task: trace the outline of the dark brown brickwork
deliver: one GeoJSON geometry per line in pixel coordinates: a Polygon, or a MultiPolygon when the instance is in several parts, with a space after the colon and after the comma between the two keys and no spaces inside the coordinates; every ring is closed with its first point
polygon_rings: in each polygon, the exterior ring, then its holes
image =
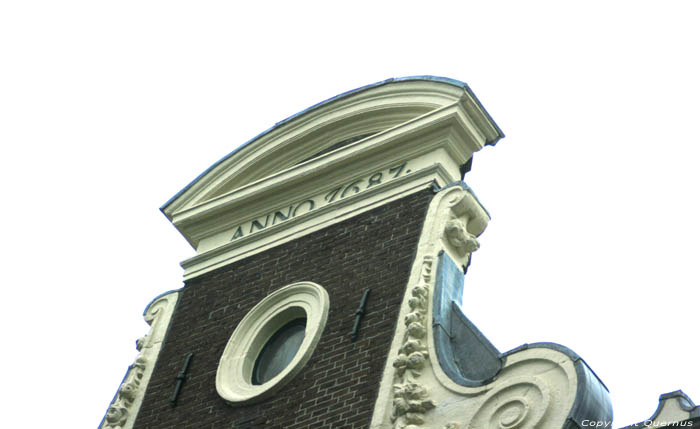
{"type": "Polygon", "coordinates": [[[433,193],[426,189],[319,231],[237,262],[187,282],[182,292],[135,425],[137,429],[193,428],[278,428],[291,429],[314,428],[368,428],[391,340],[396,326],[399,307],[407,284],[425,214],[433,193]],[[263,298],[278,288],[298,281],[310,281],[322,285],[330,295],[330,307],[328,321],[318,346],[302,372],[272,397],[257,404],[242,406],[228,406],[216,392],[215,379],[219,359],[231,334],[244,315],[263,298]],[[368,287],[372,289],[357,342],[350,341],[355,312],[364,291],[368,287]],[[169,401],[175,387],[175,378],[189,352],[195,353],[175,409],[169,401]]]}

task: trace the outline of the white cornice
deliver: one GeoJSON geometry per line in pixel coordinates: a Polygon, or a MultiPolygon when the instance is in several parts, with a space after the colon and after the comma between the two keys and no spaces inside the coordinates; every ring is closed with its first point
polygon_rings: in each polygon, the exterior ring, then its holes
{"type": "Polygon", "coordinates": [[[453,180],[459,180],[459,166],[465,163],[473,153],[483,147],[483,137],[477,134],[472,125],[458,104],[453,104],[391,129],[282,171],[190,208],[185,209],[173,216],[173,223],[196,249],[203,236],[217,232],[237,222],[242,217],[252,217],[268,208],[268,197],[275,200],[272,204],[279,205],[280,195],[286,195],[286,200],[294,201],[317,190],[330,189],[353,178],[404,160],[421,157],[441,149],[449,155],[451,162],[445,168],[454,169],[453,180]]]}
{"type": "Polygon", "coordinates": [[[230,230],[210,238],[214,242],[207,245],[207,249],[193,257],[182,262],[182,266],[185,270],[185,281],[236,261],[298,238],[403,197],[427,188],[433,185],[444,186],[455,179],[439,164],[433,164],[426,168],[394,180],[381,187],[371,188],[365,192],[351,196],[281,223],[255,232],[232,241],[231,236],[236,231],[230,230]]]}
{"type": "Polygon", "coordinates": [[[381,86],[333,100],[275,128],[218,163],[162,209],[175,226],[197,251],[197,256],[182,263],[187,279],[266,248],[305,234],[423,188],[434,181],[442,185],[461,179],[461,168],[482,146],[494,142],[501,134],[470,92],[462,87],[435,81],[416,80],[381,86]],[[371,135],[322,154],[318,154],[339,142],[371,133],[371,135]]]}
{"type": "Polygon", "coordinates": [[[311,108],[279,124],[222,159],[161,208],[169,218],[186,207],[190,207],[291,166],[336,143],[350,137],[383,131],[426,113],[454,103],[459,103],[472,120],[487,144],[493,144],[503,135],[465,84],[454,80],[426,77],[416,77],[391,80],[346,93],[311,108]]]}

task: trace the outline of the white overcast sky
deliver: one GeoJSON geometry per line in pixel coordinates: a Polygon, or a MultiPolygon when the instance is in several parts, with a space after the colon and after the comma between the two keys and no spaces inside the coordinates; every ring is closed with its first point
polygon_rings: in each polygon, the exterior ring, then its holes
{"type": "Polygon", "coordinates": [[[218,159],[278,121],[338,93],[388,78],[424,74],[444,76],[466,81],[507,136],[503,141],[478,153],[466,180],[493,215],[466,280],[465,311],[502,352],[527,342],[548,341],[564,344],[582,356],[610,388],[617,427],[643,420],[653,414],[660,394],[681,388],[700,403],[698,324],[699,262],[700,59],[700,5],[697,1],[477,2],[341,2],[258,2],[104,1],[6,1],[0,4],[0,171],[3,187],[3,296],[0,317],[3,328],[3,427],[97,427],[135,354],[134,341],[148,331],[140,313],[155,295],[182,287],[180,263],[194,252],[157,208],[218,159]]]}

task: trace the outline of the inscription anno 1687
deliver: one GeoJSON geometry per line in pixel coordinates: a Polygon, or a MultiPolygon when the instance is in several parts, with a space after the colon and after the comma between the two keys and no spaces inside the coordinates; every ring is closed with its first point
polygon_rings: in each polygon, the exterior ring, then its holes
{"type": "Polygon", "coordinates": [[[328,192],[310,199],[307,199],[275,211],[264,216],[245,223],[236,227],[232,236],[231,241],[259,231],[271,226],[278,224],[318,208],[346,198],[387,182],[411,172],[411,170],[406,168],[407,163],[405,162],[399,165],[379,171],[359,179],[335,188],[328,192]]]}

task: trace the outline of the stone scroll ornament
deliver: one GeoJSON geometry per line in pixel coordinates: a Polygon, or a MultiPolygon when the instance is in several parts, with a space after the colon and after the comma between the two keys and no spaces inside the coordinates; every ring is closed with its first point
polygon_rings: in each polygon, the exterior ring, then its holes
{"type": "Polygon", "coordinates": [[[134,362],[129,368],[125,377],[104,417],[100,429],[128,429],[132,428],[141,403],[157,357],[159,352],[177,300],[178,292],[174,291],[163,294],[151,302],[144,313],[144,319],[151,327],[148,334],[137,340],[136,347],[139,352],[134,362]]]}
{"type": "MultiPolygon", "coordinates": [[[[463,280],[473,252],[480,248],[477,238],[487,227],[489,215],[466,185],[460,181],[437,192],[427,213],[413,269],[405,295],[396,334],[392,345],[370,429],[409,429],[430,428],[453,429],[571,429],[584,427],[582,422],[612,422],[612,411],[607,390],[604,385],[580,357],[565,347],[549,343],[526,344],[506,353],[499,352],[461,310],[463,280]]],[[[508,285],[501,285],[506,293],[508,285]]]]}

